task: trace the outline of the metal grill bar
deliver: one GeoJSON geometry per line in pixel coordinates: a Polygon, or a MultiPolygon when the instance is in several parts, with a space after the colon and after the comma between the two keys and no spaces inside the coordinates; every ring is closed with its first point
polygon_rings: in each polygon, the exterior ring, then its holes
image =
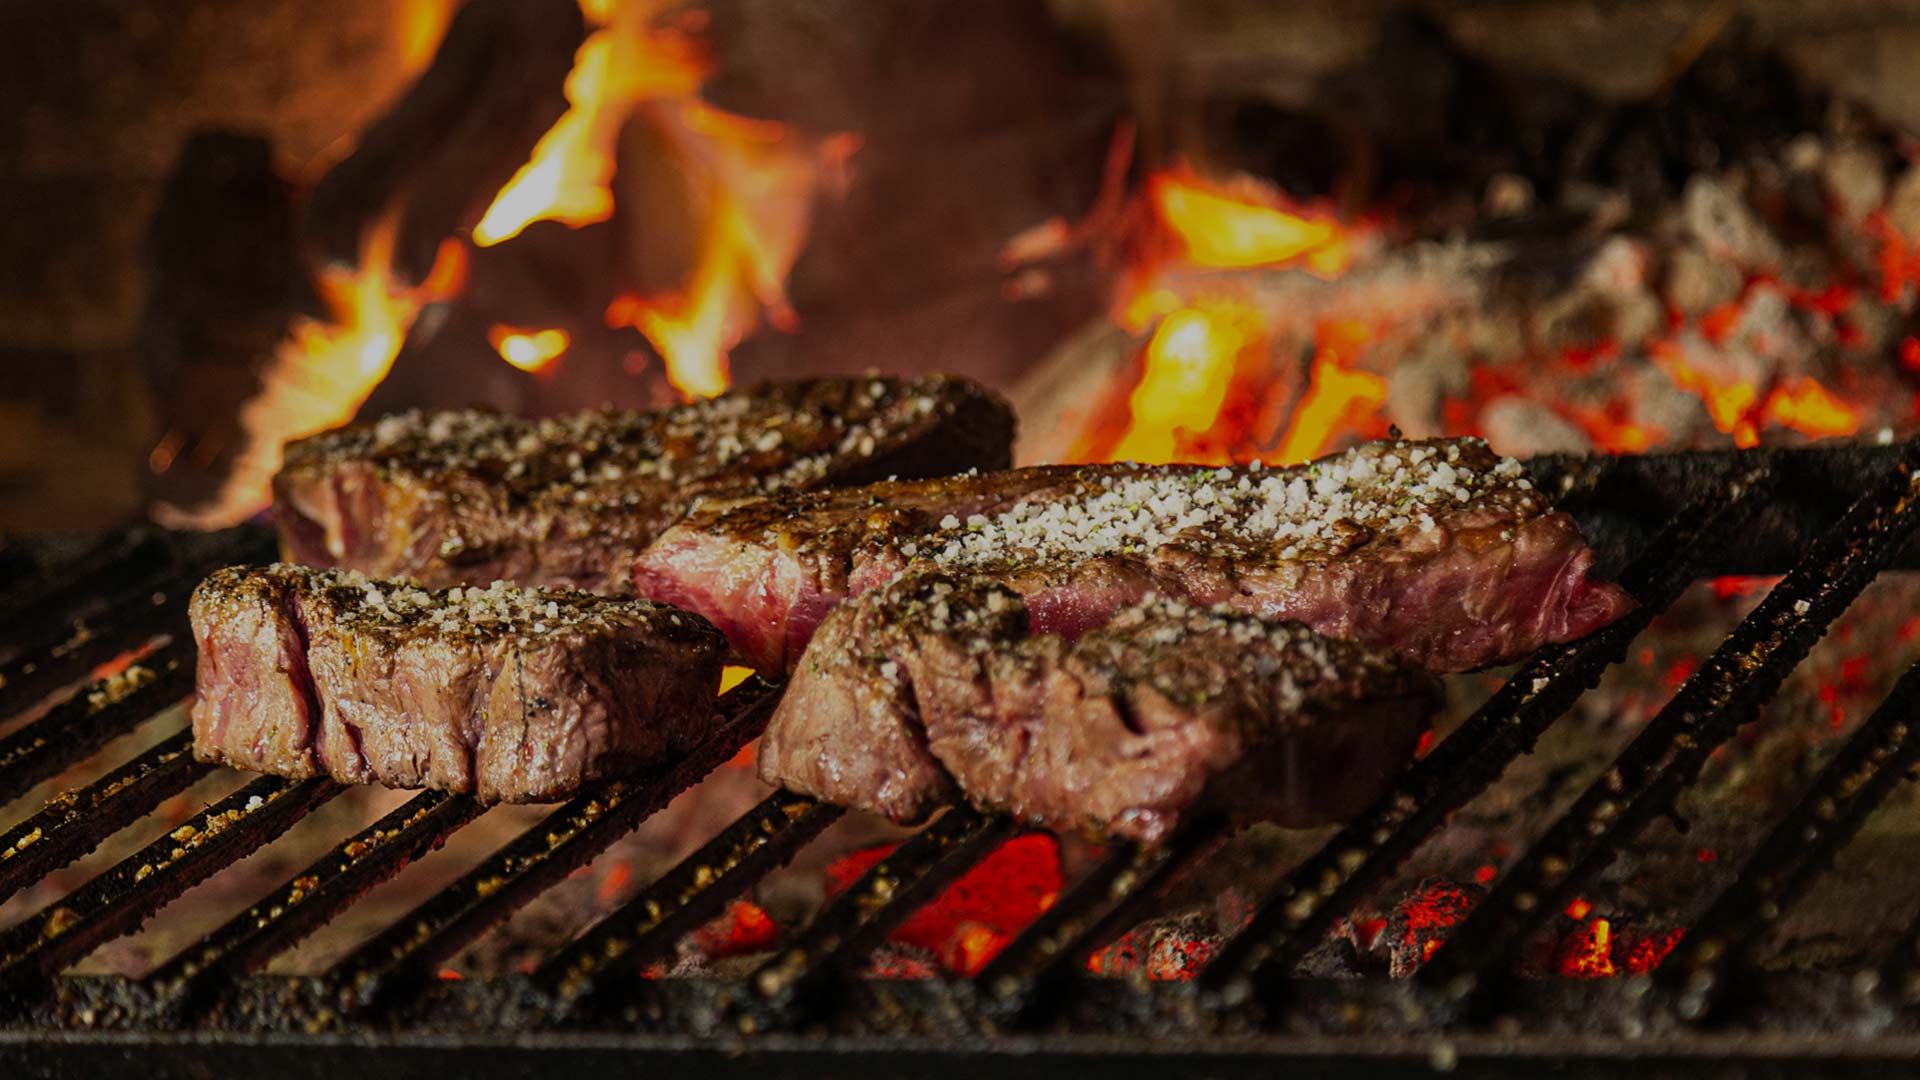
{"type": "Polygon", "coordinates": [[[853,967],[917,909],[1019,829],[1015,823],[1005,817],[988,817],[963,804],[948,808],[940,818],[896,848],[847,889],[783,949],[749,977],[750,1002],[742,1023],[751,1026],[773,1025],[794,1018],[803,1003],[820,1005],[823,989],[839,974],[853,967]]]}
{"type": "Polygon", "coordinates": [[[171,555],[163,536],[145,529],[113,534],[76,558],[46,569],[36,581],[23,582],[0,597],[0,623],[15,628],[18,637],[29,638],[48,625],[56,625],[70,619],[104,593],[117,591],[165,566],[171,555]]]}
{"type": "Polygon", "coordinates": [[[1908,1006],[1920,1003],[1920,918],[1916,918],[1901,935],[1889,951],[1880,971],[1880,981],[1898,1001],[1908,1006]]]}
{"type": "Polygon", "coordinates": [[[1209,855],[1230,832],[1226,820],[1212,816],[1193,823],[1165,844],[1145,847],[1130,843],[1121,843],[999,953],[975,976],[976,998],[1002,1022],[1033,1022],[1040,1006],[1060,1000],[1062,988],[1083,972],[1089,955],[1139,921],[1140,907],[1157,893],[1162,884],[1209,855]]]}
{"type": "Polygon", "coordinates": [[[488,929],[604,849],[729,758],[761,731],[778,696],[778,686],[753,676],[722,697],[719,707],[728,719],[707,741],[680,761],[653,774],[609,782],[567,804],[344,959],[328,975],[341,985],[347,1007],[364,1008],[391,1001],[396,993],[424,985],[439,966],[488,929]]]}
{"type": "Polygon", "coordinates": [[[1504,974],[1518,948],[1580,886],[1606,866],[1694,779],[1709,753],[1748,721],[1893,553],[1908,543],[1920,511],[1920,477],[1913,466],[1920,447],[1908,443],[1897,467],[1858,500],[1695,673],[1617,759],[1497,884],[1490,895],[1460,924],[1418,976],[1429,985],[1469,987],[1489,973],[1504,974]]]}
{"type": "Polygon", "coordinates": [[[86,854],[103,841],[209,773],[213,767],[193,760],[191,732],[183,732],[165,740],[89,786],[55,796],[41,811],[0,836],[0,902],[34,881],[86,854]]]}
{"type": "Polygon", "coordinates": [[[193,688],[194,647],[189,635],[181,634],[119,678],[98,681],[35,721],[0,740],[0,804],[13,800],[66,767],[86,757],[109,740],[132,729],[189,694],[193,688]]]}
{"type": "Polygon", "coordinates": [[[156,997],[178,1010],[211,1000],[219,988],[260,967],[313,932],[376,885],[444,842],[446,838],[481,814],[484,808],[471,799],[430,790],[416,797],[341,844],[259,902],[151,973],[145,981],[156,997]]]}
{"type": "Polygon", "coordinates": [[[26,582],[34,577],[38,568],[37,560],[23,546],[17,539],[0,534],[0,611],[10,610],[12,604],[8,598],[26,582]]]}
{"type": "Polygon", "coordinates": [[[0,666],[0,718],[12,716],[79,678],[96,665],[141,646],[161,634],[185,631],[187,603],[194,584],[210,570],[229,563],[259,561],[269,556],[272,549],[256,531],[244,530],[215,537],[198,551],[162,563],[156,572],[136,578],[125,586],[83,595],[81,611],[28,615],[26,624],[11,627],[9,638],[30,644],[0,666]]]}
{"type": "Polygon", "coordinates": [[[1390,875],[1457,810],[1487,788],[1622,657],[1638,634],[1676,599],[1694,577],[1707,539],[1740,529],[1768,488],[1764,473],[1752,469],[1732,479],[1726,489],[1685,509],[1621,576],[1620,583],[1640,604],[1634,611],[1583,640],[1540,650],[1455,732],[1409,770],[1390,791],[1288,875],[1264,898],[1249,924],[1222,948],[1200,975],[1200,989],[1223,1005],[1234,1006],[1249,999],[1261,984],[1286,977],[1305,955],[1322,941],[1332,923],[1390,875]]]}
{"type": "Polygon", "coordinates": [[[16,988],[46,978],[111,939],[138,926],[140,922],[197,883],[267,843],[307,813],[345,790],[327,780],[292,782],[268,776],[249,784],[119,863],[63,899],[0,935],[0,985],[16,988]]]}
{"type": "Polygon", "coordinates": [[[1867,818],[1920,761],[1920,723],[1915,723],[1916,704],[1920,704],[1920,665],[1914,666],[1898,682],[1889,695],[1820,774],[1794,809],[1777,825],[1743,867],[1737,879],[1694,922],[1680,950],[1658,969],[1658,979],[1671,989],[1682,991],[1681,1014],[1697,1018],[1708,1008],[1710,997],[1727,985],[1729,974],[1752,969],[1752,950],[1771,925],[1798,900],[1852,838],[1867,818]]]}
{"type": "Polygon", "coordinates": [[[776,792],[666,874],[594,926],[536,971],[534,979],[562,1003],[588,998],[616,971],[632,969],[669,954],[683,936],[718,915],[727,901],[795,855],[799,849],[842,815],[842,809],[799,794],[776,792]]]}
{"type": "Polygon", "coordinates": [[[81,678],[91,668],[119,654],[141,648],[160,634],[185,630],[185,593],[176,592],[172,603],[167,593],[147,587],[137,596],[115,597],[115,606],[99,617],[78,619],[61,627],[53,638],[37,641],[0,670],[0,717],[13,716],[81,678]]]}

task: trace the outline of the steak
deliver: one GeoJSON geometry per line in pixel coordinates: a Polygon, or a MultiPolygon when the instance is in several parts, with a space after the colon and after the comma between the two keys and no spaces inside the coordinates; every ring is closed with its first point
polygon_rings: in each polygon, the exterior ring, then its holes
{"type": "Polygon", "coordinates": [[[765,673],[784,673],[795,664],[825,615],[844,599],[890,580],[902,566],[902,552],[917,553],[916,540],[937,531],[943,517],[998,513],[1025,496],[1059,490],[1079,472],[1073,467],[1045,467],[990,473],[975,472],[929,480],[889,481],[858,487],[783,493],[766,497],[704,503],[663,534],[636,559],[632,576],[638,594],[703,614],[727,635],[738,657],[765,673]]]}
{"type": "Polygon", "coordinates": [[[410,578],[434,588],[499,580],[624,592],[634,555],[699,500],[1007,466],[1014,420],[1006,404],[974,384],[951,376],[912,379],[832,378],[776,384],[654,413],[601,411],[533,421],[474,411],[408,412],[289,443],[273,488],[284,559],[302,564],[353,569],[381,578],[410,578]]]}
{"type": "Polygon", "coordinates": [[[792,666],[827,610],[911,568],[991,577],[1021,594],[1036,632],[1074,639],[1149,594],[1302,622],[1319,632],[1391,650],[1436,671],[1467,670],[1512,661],[1547,643],[1571,640],[1606,624],[1632,606],[1624,591],[1589,576],[1594,557],[1571,519],[1530,486],[1517,462],[1496,456],[1480,440],[1374,441],[1306,465],[1283,468],[1119,465],[1027,469],[704,506],[664,533],[634,564],[637,591],[698,611],[727,633],[737,654],[764,671],[792,666]]]}
{"type": "Polygon", "coordinates": [[[1157,598],[1131,603],[1076,641],[1031,630],[1029,609],[1017,592],[985,579],[917,573],[841,607],[826,619],[761,742],[760,776],[771,783],[911,823],[961,794],[977,806],[1057,830],[1083,830],[1150,843],[1165,839],[1188,815],[1211,810],[1303,828],[1342,820],[1375,799],[1412,755],[1442,697],[1434,676],[1362,645],[1323,638],[1302,624],[1157,598]]]}
{"type": "Polygon", "coordinates": [[[189,610],[199,652],[192,723],[199,759],[300,779],[324,775],[339,781],[468,793],[484,801],[530,802],[563,799],[593,780],[665,762],[697,746],[718,723],[714,703],[726,646],[722,636],[698,617],[647,601],[505,585],[430,592],[408,583],[377,582],[355,572],[281,565],[218,570],[196,589],[189,610]]]}

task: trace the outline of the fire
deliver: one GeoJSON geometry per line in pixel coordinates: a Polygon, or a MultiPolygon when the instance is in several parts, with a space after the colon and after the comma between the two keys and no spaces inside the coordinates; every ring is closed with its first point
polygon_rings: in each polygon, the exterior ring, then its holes
{"type": "Polygon", "coordinates": [[[1335,436],[1343,431],[1359,429],[1387,399],[1387,380],[1374,374],[1349,369],[1352,359],[1372,335],[1366,324],[1355,321],[1337,321],[1322,326],[1316,335],[1317,346],[1308,387],[1295,410],[1293,421],[1273,461],[1279,464],[1291,464],[1309,460],[1330,449],[1335,436]]]}
{"type": "Polygon", "coordinates": [[[1612,956],[1612,926],[1607,918],[1597,918],[1580,928],[1564,947],[1558,967],[1562,975],[1577,978],[1602,978],[1616,975],[1616,969],[1612,956]]]}
{"type": "Polygon", "coordinates": [[[401,16],[400,34],[401,66],[405,73],[412,74],[424,69],[431,60],[452,15],[456,0],[404,0],[401,16]]]}
{"type": "Polygon", "coordinates": [[[507,240],[537,220],[554,220],[577,228],[610,218],[615,200],[609,184],[615,171],[617,138],[633,104],[654,99],[691,99],[705,76],[708,64],[689,35],[647,26],[644,5],[582,2],[588,23],[598,27],[582,44],[564,88],[570,108],[536,145],[530,159],[499,193],[472,233],[476,244],[485,247],[507,240]]]}
{"type": "Polygon", "coordinates": [[[1225,462],[1258,454],[1280,463],[1304,460],[1324,451],[1342,431],[1365,426],[1386,399],[1386,380],[1352,366],[1371,334],[1365,323],[1333,319],[1314,329],[1315,349],[1301,396],[1271,452],[1264,454],[1226,420],[1236,401],[1236,383],[1264,381],[1268,357],[1281,341],[1265,314],[1224,279],[1206,278],[1197,286],[1180,276],[1187,270],[1301,269],[1325,278],[1338,277],[1353,263],[1355,231],[1324,210],[1295,207],[1276,190],[1246,176],[1223,182],[1204,178],[1184,166],[1149,178],[1145,191],[1156,233],[1147,260],[1132,271],[1115,315],[1125,327],[1153,330],[1142,355],[1140,377],[1131,394],[1129,423],[1103,456],[1112,460],[1225,462]]]}
{"type": "Polygon", "coordinates": [[[155,520],[170,528],[216,528],[242,521],[270,501],[270,479],[279,469],[283,444],[347,423],[388,373],[418,312],[428,303],[457,294],[464,280],[464,250],[455,242],[444,244],[425,282],[410,289],[399,283],[391,268],[396,221],[389,215],[372,228],[363,242],[358,268],[329,268],[321,272],[317,285],[330,316],[326,321],[298,318],[262,376],[261,390],[240,409],[239,418],[244,440],[227,483],[213,506],[191,512],[163,504],[154,509],[155,520]]]}
{"type": "Polygon", "coordinates": [[[570,108],[537,145],[529,161],[502,190],[474,230],[474,242],[485,247],[510,239],[534,221],[554,220],[575,228],[609,219],[615,206],[611,186],[622,129],[642,123],[681,168],[692,195],[684,208],[700,233],[698,253],[679,289],[621,296],[606,311],[607,324],[639,329],[662,356],[670,382],[689,398],[714,396],[729,387],[728,352],[764,321],[786,330],[797,322],[785,299],[784,283],[806,234],[812,200],[823,176],[857,144],[844,134],[811,143],[781,124],[739,117],[705,104],[696,95],[712,64],[689,21],[661,26],[653,3],[582,0],[583,13],[596,29],[582,45],[565,88],[570,108]]]}
{"type": "Polygon", "coordinates": [[[1653,359],[1681,389],[1699,396],[1717,430],[1732,435],[1736,446],[1746,449],[1760,445],[1762,429],[1770,425],[1786,427],[1817,438],[1852,434],[1860,430],[1861,411],[1839,399],[1810,377],[1790,377],[1762,392],[1760,387],[1746,380],[1721,380],[1689,363],[1684,350],[1672,341],[1660,340],[1650,344],[1653,359]]]}
{"type": "Polygon", "coordinates": [[[1132,423],[1112,454],[1118,459],[1154,463],[1188,459],[1193,455],[1181,453],[1188,437],[1208,431],[1224,403],[1239,355],[1259,338],[1258,316],[1246,305],[1219,300],[1176,311],[1161,319],[1144,353],[1144,371],[1130,398],[1132,423]]]}
{"type": "Polygon", "coordinates": [[[1323,277],[1336,277],[1345,271],[1354,258],[1346,230],[1328,213],[1298,213],[1271,189],[1245,176],[1230,184],[1211,183],[1184,168],[1151,178],[1148,193],[1158,217],[1181,242],[1186,260],[1198,266],[1221,268],[1271,267],[1299,262],[1323,277]]]}
{"type": "MultiPolygon", "coordinates": [[[[1053,902],[1063,885],[1057,842],[1047,834],[1028,834],[1008,841],[957,880],[892,933],[891,941],[931,951],[950,970],[971,975],[984,966],[999,950],[1053,902]]],[[[829,892],[841,892],[893,850],[889,845],[854,852],[832,863],[826,871],[829,892]]]]}
{"type": "Polygon", "coordinates": [[[842,160],[857,148],[857,139],[842,134],[810,147],[783,125],[742,118],[694,101],[659,119],[661,137],[679,148],[681,160],[703,189],[705,216],[696,266],[682,288],[661,294],[620,296],[608,309],[608,325],[630,325],[640,330],[661,354],[671,383],[688,397],[709,397],[724,391],[730,383],[727,353],[764,320],[782,330],[796,329],[797,320],[786,300],[784,281],[799,253],[809,225],[811,200],[832,162],[842,160]]]}
{"type": "Polygon", "coordinates": [[[549,371],[553,364],[566,350],[570,342],[569,335],[561,329],[528,330],[498,324],[488,331],[488,339],[504,361],[526,372],[537,374],[549,371]]]}

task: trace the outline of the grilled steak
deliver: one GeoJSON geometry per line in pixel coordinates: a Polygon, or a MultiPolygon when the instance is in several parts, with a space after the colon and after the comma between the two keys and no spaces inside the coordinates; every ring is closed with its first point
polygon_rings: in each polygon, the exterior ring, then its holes
{"type": "Polygon", "coordinates": [[[352,568],[377,577],[407,577],[434,587],[498,580],[624,592],[634,554],[699,500],[906,476],[923,476],[1008,465],[1013,421],[1005,403],[965,380],[939,376],[917,379],[823,379],[765,386],[657,413],[593,412],[535,422],[470,411],[402,414],[292,442],[273,487],[284,558],[308,565],[352,568]]]}
{"type": "Polygon", "coordinates": [[[663,535],[634,565],[638,591],[700,612],[726,631],[738,654],[766,671],[792,665],[826,610],[912,567],[993,577],[1023,595],[1036,631],[1075,638],[1149,593],[1303,622],[1317,631],[1392,650],[1435,670],[1467,670],[1517,659],[1543,644],[1573,639],[1613,620],[1632,603],[1618,587],[1588,577],[1593,558],[1572,520],[1530,487],[1517,462],[1495,456],[1480,440],[1376,441],[1310,464],[1280,469],[1126,465],[1029,469],[703,507],[663,535]]]}
{"type": "Polygon", "coordinates": [[[329,775],[338,781],[470,793],[485,801],[545,801],[566,797],[591,780],[662,762],[699,744],[716,722],[714,700],[726,644],[720,634],[697,617],[648,601],[496,585],[429,592],[407,583],[377,582],[351,571],[322,571],[283,565],[221,569],[200,585],[191,599],[191,619],[199,650],[193,729],[198,758],[295,778],[329,775]]]}
{"type": "Polygon", "coordinates": [[[1161,599],[1138,601],[1072,643],[1058,634],[1029,634],[1029,611],[1017,592],[984,580],[917,574],[866,594],[827,617],[761,743],[760,774],[765,781],[912,822],[962,792],[973,804],[1054,829],[1083,829],[1148,842],[1164,839],[1187,814],[1209,807],[1293,826],[1317,825],[1347,817],[1374,799],[1409,758],[1441,699],[1434,677],[1355,643],[1324,639],[1303,625],[1161,599]]]}
{"type": "Polygon", "coordinates": [[[916,540],[938,530],[943,517],[998,513],[1024,496],[1062,489],[1079,471],[1070,467],[1046,467],[990,473],[972,473],[929,480],[889,481],[859,487],[784,493],[766,497],[704,503],[643,551],[634,566],[635,589],[641,595],[701,613],[725,632],[739,657],[766,673],[784,672],[795,663],[827,613],[841,601],[891,579],[902,565],[902,553],[917,552],[916,540]]]}

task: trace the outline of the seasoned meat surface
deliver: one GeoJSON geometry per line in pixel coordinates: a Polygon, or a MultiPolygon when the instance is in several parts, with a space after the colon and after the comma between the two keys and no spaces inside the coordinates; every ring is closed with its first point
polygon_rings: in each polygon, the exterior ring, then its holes
{"type": "Polygon", "coordinates": [[[960,793],[978,806],[1046,827],[1159,842],[1194,812],[1213,810],[1300,827],[1340,820],[1365,807],[1409,760],[1441,697],[1433,676],[1362,645],[1323,638],[1301,624],[1159,598],[1134,602],[1076,641],[1032,630],[1029,610],[1017,592],[985,579],[918,573],[864,595],[828,616],[761,742],[761,778],[834,802],[914,822],[960,793]]]}
{"type": "Polygon", "coordinates": [[[1458,671],[1513,661],[1544,644],[1574,639],[1610,622],[1632,606],[1624,591],[1589,576],[1594,557],[1571,519],[1530,486],[1517,462],[1496,456],[1480,440],[1374,441],[1306,465],[1284,468],[1121,465],[1037,468],[706,505],[661,536],[635,563],[637,590],[697,610],[727,632],[737,654],[768,672],[792,666],[827,610],[912,568],[992,578],[1022,595],[1036,631],[1075,639],[1149,593],[1301,622],[1324,634],[1389,649],[1434,670],[1458,671]]]}
{"type": "Polygon", "coordinates": [[[973,383],[943,375],[920,378],[831,378],[767,385],[660,412],[593,412],[532,421],[473,411],[403,413],[290,443],[274,484],[275,515],[287,561],[418,580],[430,587],[508,580],[524,585],[554,584],[621,593],[630,586],[632,559],[649,541],[702,500],[902,477],[917,477],[1008,465],[1014,420],[1006,404],[973,383]]]}
{"type": "Polygon", "coordinates": [[[322,571],[283,564],[218,570],[195,591],[189,611],[200,654],[192,725],[200,759],[296,778],[326,775],[339,781],[470,793],[485,801],[546,801],[570,796],[591,780],[662,763],[693,748],[711,732],[725,639],[701,619],[664,605],[566,590],[464,587],[434,593],[408,583],[381,582],[350,571],[322,571]]]}

